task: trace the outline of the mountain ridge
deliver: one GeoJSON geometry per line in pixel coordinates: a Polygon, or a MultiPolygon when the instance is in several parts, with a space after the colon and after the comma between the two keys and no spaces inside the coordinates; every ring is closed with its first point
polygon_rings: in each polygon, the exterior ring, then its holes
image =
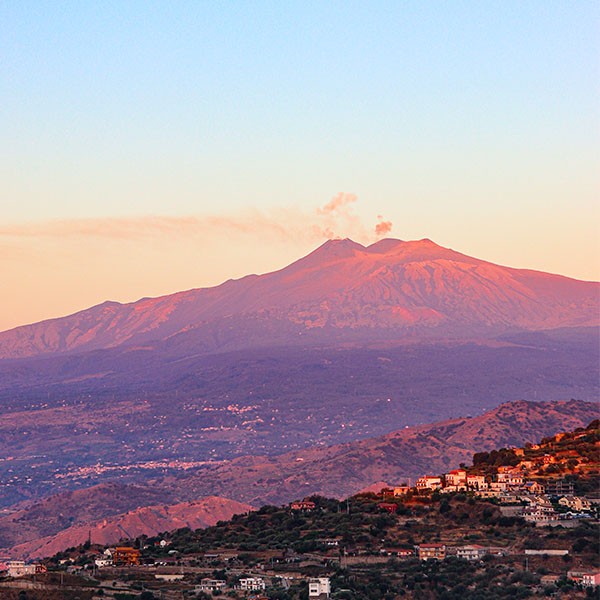
{"type": "Polygon", "coordinates": [[[600,284],[532,270],[500,266],[438,245],[428,239],[408,241],[385,238],[367,247],[348,239],[327,241],[312,252],[281,269],[260,275],[249,275],[209,288],[198,288],[124,304],[108,301],[70,315],[22,326],[0,333],[0,358],[14,358],[77,352],[179,338],[183,346],[209,352],[268,344],[297,343],[299,339],[310,343],[335,336],[345,339],[367,340],[387,335],[393,338],[438,336],[463,337],[476,335],[491,336],[512,331],[598,325],[600,284]]]}

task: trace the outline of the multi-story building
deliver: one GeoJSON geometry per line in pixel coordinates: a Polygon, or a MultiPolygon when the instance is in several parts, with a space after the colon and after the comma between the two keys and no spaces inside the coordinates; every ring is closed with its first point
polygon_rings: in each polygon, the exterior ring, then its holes
{"type": "Polygon", "coordinates": [[[140,565],[140,550],[130,547],[116,547],[113,553],[113,564],[116,566],[124,566],[140,565]]]}
{"type": "Polygon", "coordinates": [[[195,593],[203,592],[222,591],[226,588],[226,580],[220,580],[207,578],[203,578],[200,583],[201,584],[196,585],[194,589],[195,593]]]}
{"type": "Polygon", "coordinates": [[[550,496],[574,496],[574,485],[572,481],[566,481],[562,479],[558,479],[549,481],[546,485],[546,494],[550,496]]]}
{"type": "Polygon", "coordinates": [[[430,489],[434,490],[439,488],[442,486],[442,482],[441,477],[429,476],[424,476],[417,479],[416,484],[416,488],[421,490],[426,489],[430,489]]]}
{"type": "Polygon", "coordinates": [[[466,486],[467,478],[467,472],[463,469],[457,469],[451,471],[445,475],[446,484],[452,486],[460,487],[461,486],[466,486]]]}
{"type": "Polygon", "coordinates": [[[584,573],[581,578],[581,583],[584,587],[595,586],[600,586],[600,572],[591,572],[589,573],[584,573]]]}
{"type": "Polygon", "coordinates": [[[564,496],[559,499],[558,503],[562,506],[564,506],[572,510],[580,512],[583,511],[587,511],[591,509],[591,503],[585,498],[574,496],[564,496]]]}
{"type": "Polygon", "coordinates": [[[35,563],[27,564],[21,560],[12,560],[7,563],[9,577],[19,577],[27,575],[32,575],[44,572],[46,571],[46,567],[44,565],[35,563]]]}
{"type": "Polygon", "coordinates": [[[483,475],[467,475],[466,480],[466,484],[468,489],[473,490],[481,490],[488,489],[488,483],[483,475]]]}
{"type": "Polygon", "coordinates": [[[329,598],[331,590],[330,585],[330,579],[327,577],[320,577],[318,578],[311,578],[309,581],[309,598],[315,598],[324,599],[329,598]]]}
{"type": "Polygon", "coordinates": [[[462,558],[469,560],[479,560],[483,558],[487,552],[487,549],[484,547],[479,545],[473,544],[474,545],[469,545],[458,547],[456,553],[457,557],[462,558]]]}
{"type": "Polygon", "coordinates": [[[430,559],[444,560],[446,556],[446,545],[437,543],[439,544],[422,544],[418,546],[418,554],[420,560],[432,560],[430,559]]]}
{"type": "Polygon", "coordinates": [[[241,590],[256,591],[263,590],[267,587],[263,579],[259,577],[250,577],[248,578],[243,578],[239,580],[239,589],[241,590]]]}

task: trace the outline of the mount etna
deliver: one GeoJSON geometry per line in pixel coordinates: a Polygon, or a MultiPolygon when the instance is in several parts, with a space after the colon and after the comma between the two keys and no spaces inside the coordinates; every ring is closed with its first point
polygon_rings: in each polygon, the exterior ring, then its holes
{"type": "Polygon", "coordinates": [[[533,271],[504,267],[470,257],[427,240],[405,242],[388,238],[366,247],[347,239],[328,241],[313,252],[279,271],[232,280],[214,288],[198,289],[127,304],[108,302],[66,317],[27,325],[0,334],[0,506],[13,509],[48,495],[111,481],[132,484],[183,474],[248,455],[275,456],[311,447],[341,444],[439,420],[478,415],[509,400],[596,400],[598,396],[598,344],[599,284],[533,271]]]}

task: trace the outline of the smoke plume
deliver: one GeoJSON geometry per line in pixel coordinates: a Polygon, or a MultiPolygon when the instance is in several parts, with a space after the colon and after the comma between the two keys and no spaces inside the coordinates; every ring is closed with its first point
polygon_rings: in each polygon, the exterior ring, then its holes
{"type": "Polygon", "coordinates": [[[385,235],[390,232],[391,232],[392,228],[392,221],[384,221],[382,215],[377,216],[379,222],[375,226],[375,233],[377,237],[381,237],[385,235]]]}

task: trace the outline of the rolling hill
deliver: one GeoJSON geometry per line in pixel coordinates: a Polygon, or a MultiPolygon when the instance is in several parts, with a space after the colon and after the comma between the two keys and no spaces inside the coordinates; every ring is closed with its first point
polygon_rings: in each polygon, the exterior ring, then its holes
{"type": "Polygon", "coordinates": [[[228,521],[234,514],[242,514],[254,509],[251,506],[223,498],[212,496],[197,501],[168,505],[147,506],[96,521],[80,523],[67,528],[54,535],[26,542],[13,547],[11,551],[14,555],[35,558],[51,555],[67,548],[77,546],[90,539],[92,543],[105,545],[114,544],[123,538],[128,539],[144,535],[153,536],[163,532],[186,527],[194,530],[211,526],[220,521],[228,521]]]}
{"type": "MultiPolygon", "coordinates": [[[[277,456],[249,456],[199,467],[183,474],[158,477],[145,485],[106,483],[73,492],[63,493],[0,517],[0,549],[18,547],[20,552],[56,552],[61,544],[72,545],[91,528],[101,536],[103,531],[113,535],[124,529],[135,531],[141,519],[160,527],[167,520],[197,519],[192,514],[196,509],[182,505],[209,496],[227,497],[246,505],[279,504],[308,495],[317,494],[342,498],[382,481],[393,484],[428,473],[440,473],[463,462],[470,463],[473,453],[511,445],[519,446],[562,431],[584,426],[598,416],[598,404],[578,401],[558,402],[521,402],[504,404],[477,417],[455,419],[400,430],[387,435],[329,447],[314,447],[277,456]],[[159,505],[164,508],[152,509],[146,520],[144,507],[159,505]]],[[[238,512],[241,506],[227,502],[226,506],[238,512]]]]}

